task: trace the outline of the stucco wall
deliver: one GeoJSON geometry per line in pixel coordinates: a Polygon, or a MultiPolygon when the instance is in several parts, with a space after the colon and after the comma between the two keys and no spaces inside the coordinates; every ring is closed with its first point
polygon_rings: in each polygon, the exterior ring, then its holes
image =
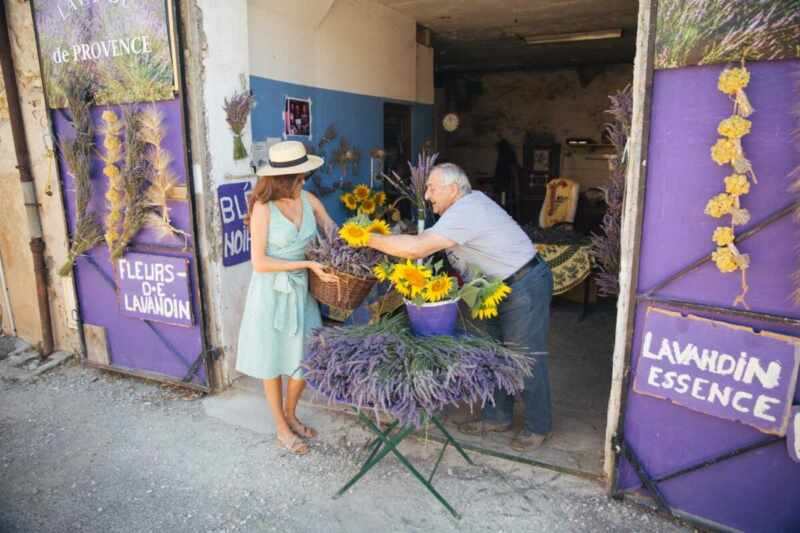
{"type": "MultiPolygon", "coordinates": [[[[55,161],[50,154],[51,143],[44,138],[49,130],[35,42],[30,4],[21,2],[6,2],[6,10],[27,138],[45,242],[45,256],[49,281],[48,287],[55,347],[64,350],[78,350],[80,345],[77,331],[69,326],[74,310],[74,293],[71,283],[62,281],[56,271],[66,258],[68,246],[64,213],[55,161]]],[[[18,335],[33,343],[41,342],[41,329],[36,298],[32,259],[28,243],[30,238],[24,216],[22,195],[10,127],[8,120],[0,117],[0,213],[0,247],[13,308],[18,335]]]]}
{"type": "MultiPolygon", "coordinates": [[[[444,157],[463,166],[472,176],[493,175],[496,161],[496,144],[500,133],[516,147],[518,160],[522,164],[522,149],[526,131],[550,136],[563,145],[565,139],[571,137],[586,137],[600,143],[603,128],[609,117],[605,112],[609,107],[608,96],[632,82],[632,64],[606,66],[583,87],[576,69],[485,74],[473,79],[481,81],[482,93],[471,98],[471,109],[459,112],[461,125],[453,134],[437,131],[439,145],[444,157]]],[[[457,109],[438,99],[445,97],[446,91],[439,89],[437,96],[437,129],[441,129],[440,123],[443,113],[457,109]]],[[[597,185],[595,176],[578,171],[576,176],[568,176],[586,185],[597,185]]]]}

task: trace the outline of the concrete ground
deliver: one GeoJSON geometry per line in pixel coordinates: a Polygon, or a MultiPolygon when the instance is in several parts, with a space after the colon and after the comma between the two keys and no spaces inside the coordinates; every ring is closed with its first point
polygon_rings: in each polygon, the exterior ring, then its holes
{"type": "MultiPolygon", "coordinates": [[[[0,382],[0,531],[35,531],[39,532],[324,531],[685,531],[684,525],[662,519],[630,504],[608,501],[599,483],[473,453],[476,466],[470,466],[448,449],[435,485],[464,516],[457,522],[393,459],[385,460],[342,498],[334,501],[330,496],[358,470],[368,436],[352,418],[318,408],[302,407],[301,417],[322,431],[309,456],[295,457],[278,447],[261,396],[236,389],[210,397],[89,369],[70,362],[26,382],[0,382]]],[[[439,447],[431,441],[406,442],[401,448],[425,473],[432,467],[439,447]]]]}
{"type": "MultiPolygon", "coordinates": [[[[603,475],[603,456],[607,410],[610,391],[612,369],[613,339],[616,317],[615,300],[603,300],[592,306],[588,315],[581,320],[582,305],[557,298],[551,309],[551,325],[549,339],[549,367],[553,408],[553,431],[542,447],[526,452],[517,452],[510,448],[510,434],[488,433],[482,436],[469,436],[459,432],[457,437],[470,446],[514,457],[521,460],[555,467],[582,475],[598,477],[603,475]]],[[[461,408],[447,411],[448,426],[456,432],[459,423],[476,417],[475,409],[461,408]]],[[[522,405],[516,411],[515,424],[522,426],[522,405]]]]}

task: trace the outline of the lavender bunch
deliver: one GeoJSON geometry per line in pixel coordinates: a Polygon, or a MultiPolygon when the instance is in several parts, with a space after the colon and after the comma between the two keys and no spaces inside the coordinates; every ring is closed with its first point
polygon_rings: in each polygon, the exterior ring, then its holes
{"type": "Polygon", "coordinates": [[[362,278],[374,278],[372,271],[373,267],[381,261],[385,260],[385,256],[376,250],[367,247],[355,248],[348,245],[338,234],[336,228],[330,228],[320,232],[317,236],[306,248],[306,255],[307,259],[318,262],[335,270],[362,278]]]}
{"type": "Polygon", "coordinates": [[[234,160],[240,160],[247,157],[247,153],[242,140],[242,132],[247,122],[250,112],[255,106],[255,100],[248,90],[243,90],[233,95],[230,99],[226,98],[223,106],[226,116],[226,120],[234,135],[234,160]]]}
{"type": "Polygon", "coordinates": [[[427,418],[440,412],[447,406],[465,402],[485,404],[493,401],[494,391],[499,388],[513,394],[522,390],[524,377],[531,375],[533,359],[513,351],[487,338],[468,336],[456,338],[448,336],[419,338],[410,333],[405,315],[401,314],[372,325],[349,327],[321,328],[313,334],[308,345],[307,357],[302,366],[307,383],[331,401],[351,404],[359,408],[387,412],[398,419],[403,425],[421,426],[427,418]]]}
{"type": "Polygon", "coordinates": [[[606,130],[616,152],[616,156],[612,163],[609,184],[606,191],[607,210],[602,222],[600,234],[592,234],[590,252],[601,271],[595,278],[598,285],[599,294],[603,296],[611,296],[619,293],[620,251],[622,216],[625,188],[625,177],[627,165],[626,156],[627,141],[630,133],[633,101],[631,87],[628,86],[610,97],[611,107],[607,112],[613,116],[612,121],[606,125],[606,130]]]}
{"type": "Polygon", "coordinates": [[[420,233],[424,228],[424,224],[426,211],[425,192],[427,179],[438,157],[438,153],[429,154],[426,150],[423,150],[418,157],[418,161],[416,166],[409,161],[408,163],[411,173],[411,178],[407,181],[402,178],[392,170],[392,177],[381,172],[381,178],[386,181],[396,189],[400,196],[407,199],[417,208],[418,218],[418,232],[420,233]]]}

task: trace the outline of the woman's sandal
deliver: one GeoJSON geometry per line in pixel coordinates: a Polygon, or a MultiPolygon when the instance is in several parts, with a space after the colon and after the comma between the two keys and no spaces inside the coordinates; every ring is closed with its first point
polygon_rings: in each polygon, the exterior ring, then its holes
{"type": "Polygon", "coordinates": [[[300,456],[308,453],[310,449],[306,443],[296,435],[293,432],[291,436],[285,440],[278,435],[277,439],[280,445],[285,448],[293,454],[300,456]]]}
{"type": "Polygon", "coordinates": [[[318,434],[317,431],[310,427],[305,425],[298,421],[294,423],[287,421],[288,424],[291,430],[298,435],[304,438],[311,439],[316,438],[318,434]]]}

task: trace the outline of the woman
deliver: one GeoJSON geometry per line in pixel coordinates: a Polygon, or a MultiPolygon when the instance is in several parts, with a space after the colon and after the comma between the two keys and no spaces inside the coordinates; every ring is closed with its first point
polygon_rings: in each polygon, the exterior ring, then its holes
{"type": "Polygon", "coordinates": [[[236,369],[240,372],[262,380],[268,404],[275,422],[278,442],[294,454],[306,454],[310,449],[303,439],[316,437],[316,431],[300,422],[296,415],[296,406],[305,386],[300,369],[306,339],[313,329],[322,326],[318,305],[308,292],[308,270],[312,270],[324,280],[335,281],[335,277],[325,272],[320,263],[305,260],[304,251],[306,246],[317,234],[318,224],[327,229],[335,225],[322,204],[315,196],[303,189],[306,176],[324,163],[320,157],[307,155],[303,143],[285,140],[270,147],[268,155],[269,163],[258,170],[259,179],[248,201],[248,223],[251,235],[251,262],[253,270],[240,331],[236,369]],[[284,401],[282,390],[282,375],[288,376],[287,393],[284,401]]]}

